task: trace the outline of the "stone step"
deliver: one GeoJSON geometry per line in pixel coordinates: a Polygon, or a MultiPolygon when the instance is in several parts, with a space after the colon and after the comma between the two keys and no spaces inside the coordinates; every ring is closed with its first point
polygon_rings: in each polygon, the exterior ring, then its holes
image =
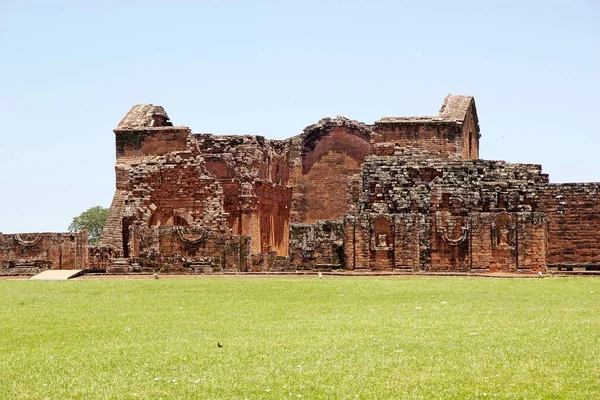
{"type": "Polygon", "coordinates": [[[29,278],[29,280],[67,280],[78,276],[83,274],[83,270],[47,270],[40,273],[29,278]]]}

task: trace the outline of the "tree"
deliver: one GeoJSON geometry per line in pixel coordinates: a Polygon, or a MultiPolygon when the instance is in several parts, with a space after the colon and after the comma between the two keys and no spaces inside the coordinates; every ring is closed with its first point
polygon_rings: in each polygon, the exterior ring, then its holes
{"type": "Polygon", "coordinates": [[[109,209],[101,206],[95,206],[83,212],[78,216],[73,218],[72,222],[68,229],[71,232],[78,232],[84,229],[88,230],[88,241],[90,245],[97,245],[108,215],[109,209]]]}

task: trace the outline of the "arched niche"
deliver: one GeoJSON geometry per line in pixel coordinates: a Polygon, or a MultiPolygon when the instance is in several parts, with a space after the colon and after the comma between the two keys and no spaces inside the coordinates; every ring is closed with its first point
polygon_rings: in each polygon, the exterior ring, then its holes
{"type": "Polygon", "coordinates": [[[365,157],[371,153],[370,132],[369,128],[357,122],[339,118],[325,121],[307,128],[302,136],[300,158],[295,165],[290,178],[291,184],[294,188],[292,196],[292,209],[291,216],[292,222],[303,223],[309,223],[321,220],[341,219],[348,212],[350,205],[354,204],[352,195],[355,191],[355,176],[360,173],[360,169],[365,157]]]}
{"type": "Polygon", "coordinates": [[[188,211],[184,210],[177,209],[169,210],[165,210],[157,209],[152,215],[149,220],[149,226],[189,226],[194,225],[194,219],[188,211]]]}
{"type": "Polygon", "coordinates": [[[374,249],[385,249],[393,247],[394,241],[394,235],[393,222],[389,219],[385,217],[378,217],[373,220],[373,234],[372,241],[374,249]]]}

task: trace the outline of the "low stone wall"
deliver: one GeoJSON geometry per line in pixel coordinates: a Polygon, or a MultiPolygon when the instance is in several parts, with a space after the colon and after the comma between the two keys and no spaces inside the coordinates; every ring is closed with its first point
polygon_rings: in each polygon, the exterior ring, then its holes
{"type": "MultiPolygon", "coordinates": [[[[250,270],[250,238],[246,236],[240,236],[220,235],[200,227],[175,227],[171,226],[151,227],[137,227],[130,227],[130,250],[131,258],[112,258],[106,268],[108,273],[152,273],[157,272],[179,274],[191,274],[221,272],[245,272],[250,270]]],[[[102,263],[105,259],[101,256],[97,259],[102,263]]]]}
{"type": "Polygon", "coordinates": [[[0,275],[33,275],[48,269],[88,269],[88,239],[87,230],[77,233],[33,233],[11,234],[0,234],[0,275]]]}

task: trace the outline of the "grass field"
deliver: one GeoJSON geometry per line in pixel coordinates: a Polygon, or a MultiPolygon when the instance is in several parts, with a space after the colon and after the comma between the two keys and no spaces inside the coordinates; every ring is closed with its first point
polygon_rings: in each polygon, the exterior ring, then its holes
{"type": "Polygon", "coordinates": [[[259,278],[248,277],[141,280],[0,281],[0,399],[64,399],[199,398],[232,399],[443,398],[549,398],[600,399],[600,278],[499,279],[469,278],[259,278]]]}

